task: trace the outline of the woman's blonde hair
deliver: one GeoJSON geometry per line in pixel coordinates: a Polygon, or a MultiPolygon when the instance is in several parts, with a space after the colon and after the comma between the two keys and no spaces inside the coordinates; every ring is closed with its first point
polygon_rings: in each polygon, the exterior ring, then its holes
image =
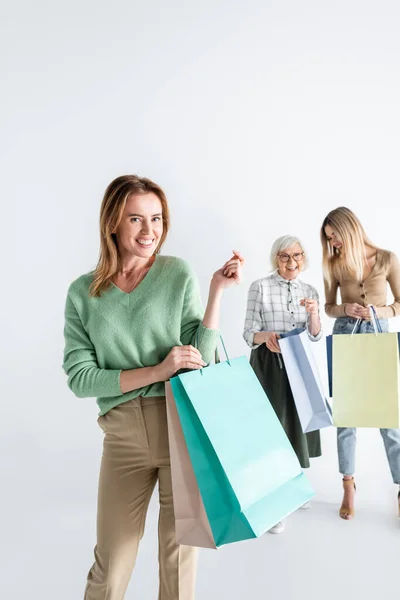
{"type": "Polygon", "coordinates": [[[100,253],[98,263],[94,273],[90,291],[90,296],[100,296],[102,292],[109,288],[112,279],[120,267],[120,259],[116,237],[116,231],[121,221],[126,204],[129,196],[153,193],[159,198],[162,208],[163,233],[154,254],[158,254],[168,234],[170,223],[168,202],[162,189],[149,179],[139,177],[135,175],[125,175],[116,178],[110,183],[105,192],[100,211],[100,253]]]}
{"type": "Polygon", "coordinates": [[[323,269],[324,277],[329,284],[332,284],[334,279],[340,280],[344,277],[354,277],[361,281],[363,277],[365,262],[365,246],[378,250],[378,247],[370,240],[357,216],[349,209],[345,207],[338,207],[330,212],[325,218],[322,225],[320,233],[321,241],[323,249],[323,269]],[[340,236],[342,245],[340,249],[333,247],[329,242],[325,230],[328,225],[340,236]]]}

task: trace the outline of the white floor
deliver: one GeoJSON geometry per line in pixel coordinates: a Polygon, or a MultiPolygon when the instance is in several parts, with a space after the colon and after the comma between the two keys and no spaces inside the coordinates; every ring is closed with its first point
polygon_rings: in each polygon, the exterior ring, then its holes
{"type": "MultiPolygon", "coordinates": [[[[354,600],[397,595],[398,590],[400,559],[400,519],[396,518],[396,490],[391,481],[378,431],[361,431],[359,436],[357,514],[353,522],[343,522],[337,515],[341,497],[340,479],[336,472],[335,430],[324,431],[324,457],[316,461],[308,473],[317,493],[310,510],[297,512],[288,519],[286,532],[278,536],[267,534],[259,539],[222,548],[217,551],[202,551],[200,557],[196,600],[260,600],[266,598],[273,600],[334,600],[343,596],[354,600]]],[[[2,491],[1,576],[1,597],[5,600],[78,600],[82,599],[86,573],[92,561],[92,548],[94,540],[96,485],[99,445],[80,457],[72,447],[70,455],[35,448],[35,461],[27,454],[24,459],[26,469],[17,475],[12,466],[14,461],[22,461],[16,445],[8,460],[9,470],[3,465],[2,481],[8,480],[2,491]],[[43,456],[39,465],[36,460],[39,453],[43,456]]],[[[157,506],[154,498],[149,511],[145,536],[140,549],[139,559],[125,600],[157,600],[156,534],[157,506]]]]}

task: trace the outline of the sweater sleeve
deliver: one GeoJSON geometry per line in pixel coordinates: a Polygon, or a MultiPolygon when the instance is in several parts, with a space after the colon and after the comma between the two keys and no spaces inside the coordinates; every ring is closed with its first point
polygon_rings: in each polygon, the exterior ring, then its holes
{"type": "Polygon", "coordinates": [[[65,342],[63,368],[68,377],[68,385],[77,397],[110,397],[123,395],[120,386],[120,370],[99,369],[95,349],[83,325],[78,312],[69,294],[68,293],[65,310],[65,321],[64,334],[65,342]]]}
{"type": "Polygon", "coordinates": [[[180,337],[182,345],[194,345],[200,352],[205,363],[211,363],[214,356],[220,335],[219,330],[213,330],[206,327],[201,323],[204,315],[204,311],[201,300],[199,287],[197,279],[194,273],[190,272],[186,285],[181,318],[181,333],[180,337]]]}
{"type": "Polygon", "coordinates": [[[250,348],[254,349],[258,348],[260,344],[254,344],[254,335],[262,330],[262,325],[263,321],[262,316],[262,295],[260,283],[256,281],[252,283],[249,289],[248,296],[246,314],[243,335],[244,339],[250,348]]]}
{"type": "Polygon", "coordinates": [[[337,300],[338,282],[334,281],[330,284],[324,279],[325,295],[325,311],[328,316],[335,318],[347,316],[345,310],[346,304],[342,304],[338,305],[337,300]]]}
{"type": "Polygon", "coordinates": [[[390,262],[387,276],[387,280],[394,298],[394,302],[390,305],[383,307],[376,307],[377,316],[380,318],[390,318],[400,315],[400,265],[398,257],[394,253],[390,252],[390,262]]]}

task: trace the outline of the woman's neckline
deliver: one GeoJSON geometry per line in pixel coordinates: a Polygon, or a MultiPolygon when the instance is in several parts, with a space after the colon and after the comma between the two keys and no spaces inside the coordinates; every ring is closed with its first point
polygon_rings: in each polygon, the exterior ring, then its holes
{"type": "MultiPolygon", "coordinates": [[[[381,250],[377,248],[374,255],[371,256],[371,258],[375,257],[375,260],[373,264],[369,270],[367,276],[366,274],[365,278],[363,273],[363,281],[366,281],[372,274],[375,269],[377,264],[378,264],[378,256],[380,251],[381,250]]],[[[369,265],[366,257],[365,257],[368,268],[369,266],[369,265]]]]}
{"type": "Polygon", "coordinates": [[[159,269],[160,262],[159,259],[159,255],[155,255],[154,261],[148,268],[145,275],[137,285],[133,289],[129,291],[125,291],[122,289],[112,281],[111,283],[112,287],[120,293],[126,296],[130,296],[134,294],[138,291],[142,291],[148,288],[152,283],[159,269]]]}

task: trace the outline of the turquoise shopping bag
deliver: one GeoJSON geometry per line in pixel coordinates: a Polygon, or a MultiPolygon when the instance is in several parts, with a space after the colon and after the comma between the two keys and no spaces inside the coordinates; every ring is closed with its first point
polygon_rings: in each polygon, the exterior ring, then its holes
{"type": "Polygon", "coordinates": [[[204,369],[179,375],[171,379],[172,390],[190,458],[213,535],[216,546],[257,537],[308,501],[314,493],[302,470],[291,445],[264,391],[245,356],[210,366],[204,369]]]}

